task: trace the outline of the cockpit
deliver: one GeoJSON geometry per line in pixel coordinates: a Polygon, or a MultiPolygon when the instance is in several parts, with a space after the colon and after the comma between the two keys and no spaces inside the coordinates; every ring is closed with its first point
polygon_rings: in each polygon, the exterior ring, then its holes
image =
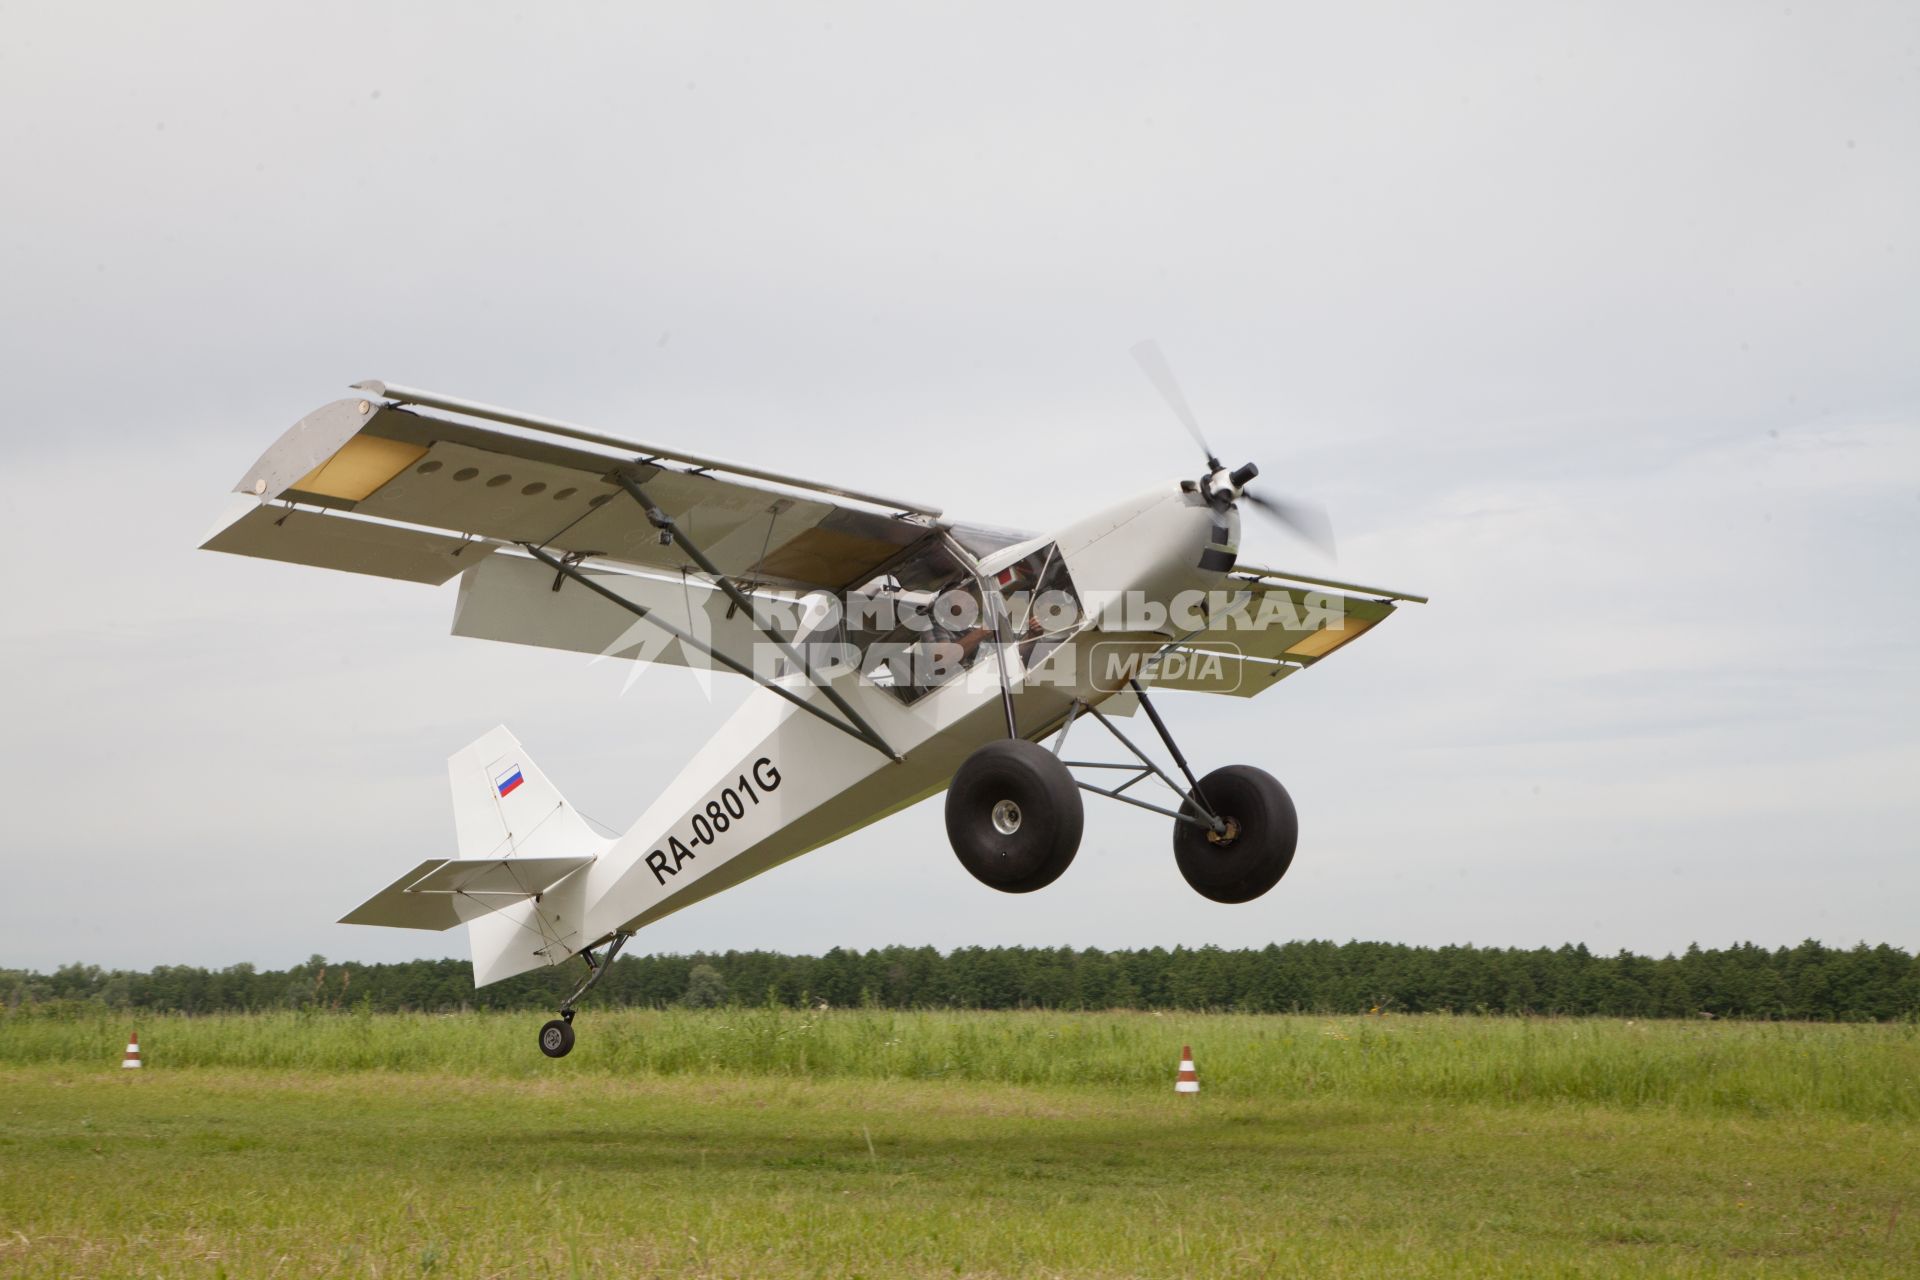
{"type": "Polygon", "coordinates": [[[842,597],[839,619],[810,633],[808,644],[831,639],[869,682],[886,688],[903,703],[911,705],[994,655],[996,641],[1006,642],[1010,667],[1017,653],[1020,671],[1032,669],[1080,625],[1080,602],[1056,545],[1049,543],[992,572],[978,575],[946,541],[930,539],[842,597]]]}

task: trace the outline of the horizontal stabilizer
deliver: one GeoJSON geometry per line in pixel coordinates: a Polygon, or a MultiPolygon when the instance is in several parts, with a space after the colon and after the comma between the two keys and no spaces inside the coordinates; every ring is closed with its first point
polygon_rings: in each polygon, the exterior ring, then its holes
{"type": "Polygon", "coordinates": [[[340,923],[443,930],[541,893],[595,860],[590,856],[427,860],[341,919],[340,923]]]}

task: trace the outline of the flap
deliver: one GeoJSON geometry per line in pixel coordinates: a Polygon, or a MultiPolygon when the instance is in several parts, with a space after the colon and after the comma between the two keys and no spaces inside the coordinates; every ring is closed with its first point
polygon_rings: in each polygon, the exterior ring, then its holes
{"type": "MultiPolygon", "coordinates": [[[[561,580],[556,591],[556,573],[537,561],[503,553],[492,557],[461,582],[452,631],[456,635],[727,672],[726,668],[687,648],[668,632],[574,582],[561,580]]],[[[646,577],[627,573],[587,572],[596,583],[711,645],[714,649],[773,675],[778,656],[749,618],[725,594],[701,580],[646,577]]],[[[790,639],[801,611],[798,600],[762,598],[760,615],[790,639]]]]}

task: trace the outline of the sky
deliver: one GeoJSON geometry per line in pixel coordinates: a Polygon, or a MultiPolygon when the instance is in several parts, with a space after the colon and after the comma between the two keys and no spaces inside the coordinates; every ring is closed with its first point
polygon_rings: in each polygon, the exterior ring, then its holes
{"type": "Polygon", "coordinates": [[[1920,944],[1920,604],[1920,8],[1899,2],[1778,5],[656,5],[0,6],[0,540],[0,777],[0,966],[223,964],[465,955],[463,937],[331,923],[413,864],[454,852],[445,757],[504,722],[585,814],[624,828],[742,695],[662,668],[627,687],[620,663],[448,636],[455,591],[198,552],[247,465],[291,423],[364,377],[420,386],[940,505],[955,519],[1043,530],[1196,468],[1195,450],[1126,353],[1158,339],[1220,452],[1332,512],[1339,560],[1251,524],[1243,559],[1431,594],[1322,666],[1255,700],[1166,695],[1165,715],[1197,764],[1256,763],[1283,779],[1302,814],[1301,849],[1285,881],[1252,905],[1217,906],[1185,889],[1164,820],[1096,800],[1073,868],[1042,893],[1002,896],[967,878],[932,800],[642,931],[634,951],[910,945],[1259,946],[1296,937],[1664,951],[1739,941],[1920,944]]]}

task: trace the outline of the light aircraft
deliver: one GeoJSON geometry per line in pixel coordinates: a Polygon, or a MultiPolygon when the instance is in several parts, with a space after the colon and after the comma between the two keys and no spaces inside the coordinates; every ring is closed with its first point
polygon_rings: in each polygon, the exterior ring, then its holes
{"type": "Polygon", "coordinates": [[[297,422],[246,473],[235,490],[254,500],[202,543],[208,549],[436,585],[459,578],[454,634],[737,673],[758,685],[623,836],[606,837],[573,808],[503,726],[450,757],[457,856],[424,860],[346,916],[342,922],[437,930],[467,924],[477,987],[580,956],[586,974],[538,1038],[549,1057],[571,1051],[575,1005],[641,927],[944,790],[949,842],[970,874],[999,891],[1027,893],[1055,881],[1076,855],[1087,793],[1170,818],[1176,864],[1194,890],[1220,903],[1248,902],[1275,886],[1293,860],[1299,824],[1288,791],[1258,767],[1231,764],[1196,777],[1149,696],[1149,688],[1251,697],[1328,656],[1419,595],[1238,564],[1241,506],[1258,506],[1311,541],[1330,541],[1321,512],[1251,491],[1258,467],[1225,468],[1206,442],[1157,346],[1142,342],[1133,353],[1206,455],[1199,475],[1170,481],[1039,536],[952,521],[931,507],[402,386],[369,381],[297,422]],[[1126,748],[1124,762],[1067,758],[1065,742],[1085,720],[1126,748]],[[1141,710],[1178,770],[1178,781],[1120,728],[1141,710]],[[1152,779],[1174,792],[1163,804],[1133,789],[1152,779]]]}

